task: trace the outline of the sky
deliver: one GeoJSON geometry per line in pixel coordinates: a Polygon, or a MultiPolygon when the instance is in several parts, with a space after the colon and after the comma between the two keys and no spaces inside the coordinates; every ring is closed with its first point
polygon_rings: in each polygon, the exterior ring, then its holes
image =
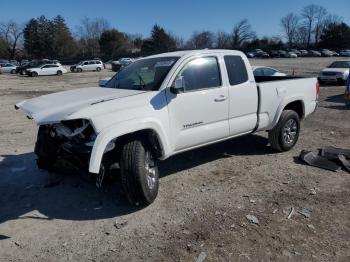
{"type": "Polygon", "coordinates": [[[71,29],[75,31],[82,18],[86,16],[91,18],[102,17],[108,20],[111,26],[123,32],[134,34],[140,34],[144,37],[148,36],[153,25],[157,23],[176,35],[188,39],[193,31],[210,30],[214,32],[220,30],[230,32],[237,21],[247,18],[259,37],[268,36],[282,36],[280,18],[291,12],[299,13],[303,7],[309,4],[316,4],[324,6],[330,13],[340,16],[350,26],[350,0],[344,0],[291,0],[287,1],[279,0],[217,0],[213,1],[187,0],[125,0],[121,1],[117,0],[61,0],[57,1],[45,0],[37,0],[33,1],[23,0],[9,1],[5,0],[0,3],[0,23],[11,19],[20,23],[24,23],[33,17],[45,16],[51,18],[59,14],[63,16],[71,29]]]}

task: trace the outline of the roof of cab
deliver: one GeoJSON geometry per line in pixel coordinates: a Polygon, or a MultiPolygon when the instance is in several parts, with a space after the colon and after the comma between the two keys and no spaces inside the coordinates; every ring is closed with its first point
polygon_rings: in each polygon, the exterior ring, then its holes
{"type": "Polygon", "coordinates": [[[178,57],[189,56],[205,54],[221,53],[225,54],[237,54],[235,55],[241,54],[239,55],[244,54],[240,51],[235,50],[219,49],[203,49],[199,50],[193,50],[177,51],[164,53],[148,56],[147,58],[169,57],[178,57]]]}

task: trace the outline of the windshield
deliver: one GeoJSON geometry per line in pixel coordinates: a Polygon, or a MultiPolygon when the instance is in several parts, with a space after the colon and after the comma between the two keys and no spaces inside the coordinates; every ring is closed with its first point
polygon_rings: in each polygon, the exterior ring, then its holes
{"type": "Polygon", "coordinates": [[[328,67],[331,68],[350,68],[350,61],[338,61],[333,63],[328,67]]]}
{"type": "Polygon", "coordinates": [[[138,90],[155,91],[159,89],[164,79],[179,57],[160,57],[154,58],[143,59],[133,63],[125,67],[120,71],[108,82],[106,87],[109,88],[125,89],[134,90],[138,90]]]}

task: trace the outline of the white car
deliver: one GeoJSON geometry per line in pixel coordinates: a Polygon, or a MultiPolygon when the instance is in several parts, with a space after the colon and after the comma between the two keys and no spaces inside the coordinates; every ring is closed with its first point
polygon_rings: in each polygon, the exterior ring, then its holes
{"type": "Polygon", "coordinates": [[[46,64],[39,67],[34,68],[30,68],[26,70],[27,74],[28,75],[33,77],[38,76],[58,75],[61,75],[67,73],[67,71],[62,65],[58,64],[46,64]]]}
{"type": "Polygon", "coordinates": [[[331,64],[331,65],[324,69],[319,73],[318,80],[320,84],[327,83],[347,84],[346,83],[347,79],[348,79],[350,67],[350,60],[346,61],[336,61],[331,64]]]}
{"type": "Polygon", "coordinates": [[[241,51],[227,50],[191,50],[165,53],[143,58],[129,65],[115,75],[107,84],[106,88],[92,87],[60,92],[19,102],[15,107],[23,112],[39,126],[38,136],[35,151],[38,157],[37,162],[38,168],[51,171],[57,161],[67,161],[95,176],[97,186],[100,187],[105,176],[114,176],[117,172],[112,168],[119,168],[122,186],[129,201],[134,205],[147,205],[154,201],[158,193],[159,181],[158,160],[164,160],[176,154],[196,148],[263,130],[268,131],[271,147],[280,152],[291,150],[297,142],[300,131],[300,121],[312,113],[316,108],[319,89],[316,78],[304,78],[272,79],[268,80],[254,76],[247,57],[241,51]]]}
{"type": "Polygon", "coordinates": [[[15,65],[8,63],[0,63],[0,69],[1,73],[6,73],[15,74],[16,72],[17,65],[16,67],[15,65]]]}
{"type": "Polygon", "coordinates": [[[288,52],[286,56],[288,58],[297,58],[298,56],[298,55],[292,52],[288,52]]]}
{"type": "Polygon", "coordinates": [[[340,56],[349,57],[350,57],[350,50],[348,49],[343,49],[345,50],[341,50],[339,54],[340,56]]]}
{"type": "Polygon", "coordinates": [[[286,76],[286,74],[281,72],[276,69],[270,67],[258,66],[252,66],[254,76],[286,76]]]}
{"type": "Polygon", "coordinates": [[[82,61],[79,63],[70,67],[70,71],[73,72],[92,71],[102,71],[105,67],[102,61],[100,60],[88,60],[86,61],[82,61]]]}

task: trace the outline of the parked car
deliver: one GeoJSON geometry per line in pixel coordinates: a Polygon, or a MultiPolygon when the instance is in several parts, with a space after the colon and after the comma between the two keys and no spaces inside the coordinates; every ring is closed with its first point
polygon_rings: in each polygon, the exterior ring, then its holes
{"type": "Polygon", "coordinates": [[[98,83],[99,86],[101,87],[105,87],[110,79],[111,79],[109,76],[108,78],[104,78],[99,80],[98,83]]]}
{"type": "Polygon", "coordinates": [[[306,50],[300,50],[300,55],[301,57],[305,57],[308,56],[309,52],[306,50]]]}
{"type": "Polygon", "coordinates": [[[70,67],[70,71],[73,72],[92,71],[98,71],[98,72],[104,69],[105,67],[102,61],[100,60],[84,60],[86,61],[82,61],[79,63],[70,67]]]}
{"type": "Polygon", "coordinates": [[[273,50],[269,52],[269,56],[273,58],[277,58],[281,57],[280,53],[278,52],[280,51],[273,50]]]}
{"type": "Polygon", "coordinates": [[[325,49],[321,49],[320,52],[323,57],[332,57],[333,56],[333,52],[329,51],[331,50],[325,49]]]}
{"type": "Polygon", "coordinates": [[[52,64],[45,64],[41,66],[33,68],[28,68],[26,71],[27,75],[34,77],[37,76],[59,75],[61,75],[67,73],[67,71],[62,65],[52,64]]]}
{"type": "Polygon", "coordinates": [[[120,168],[121,184],[131,204],[140,206],[152,203],[157,196],[159,184],[158,160],[162,160],[179,153],[235,137],[267,129],[272,148],[279,152],[288,151],[297,143],[300,131],[300,121],[312,113],[316,108],[319,87],[316,78],[290,78],[279,81],[268,81],[254,76],[247,58],[242,52],[230,50],[193,50],[160,54],[140,59],[115,75],[108,83],[106,88],[84,88],[51,94],[20,102],[14,107],[21,110],[39,126],[38,136],[35,151],[38,157],[37,162],[39,168],[51,170],[57,161],[67,161],[95,176],[97,186],[101,186],[104,177],[113,175],[117,172],[110,172],[111,168],[120,168]]]}
{"type": "Polygon", "coordinates": [[[120,58],[120,59],[116,61],[112,61],[111,66],[112,64],[112,71],[117,72],[122,68],[134,62],[134,59],[130,58],[120,58]]]}
{"type": "Polygon", "coordinates": [[[320,84],[327,83],[336,83],[340,84],[345,85],[348,78],[350,67],[350,60],[348,61],[336,61],[331,64],[331,65],[324,69],[319,73],[318,80],[320,84]]]}
{"type": "Polygon", "coordinates": [[[278,53],[279,51],[280,57],[285,58],[289,55],[288,54],[287,52],[283,50],[279,50],[278,53]]]}
{"type": "Polygon", "coordinates": [[[12,64],[8,63],[0,63],[0,65],[2,73],[6,73],[15,74],[16,72],[16,66],[12,64]]]}
{"type": "Polygon", "coordinates": [[[288,52],[286,57],[289,58],[297,58],[298,57],[297,54],[296,54],[292,52],[288,52]]]}
{"type": "Polygon", "coordinates": [[[52,64],[61,65],[58,60],[53,60],[44,59],[40,60],[33,60],[26,63],[25,62],[16,68],[16,73],[21,73],[19,74],[23,75],[27,74],[27,70],[31,68],[36,68],[46,64],[52,64]]]}
{"type": "Polygon", "coordinates": [[[343,49],[345,50],[341,50],[339,54],[340,56],[349,57],[350,57],[350,49],[343,49]]]}
{"type": "Polygon", "coordinates": [[[254,76],[286,76],[286,74],[284,73],[282,73],[276,69],[270,67],[260,66],[253,66],[252,68],[254,76]]]}
{"type": "Polygon", "coordinates": [[[0,63],[4,64],[5,63],[9,63],[9,60],[5,59],[0,59],[0,63]]]}
{"type": "Polygon", "coordinates": [[[310,50],[309,52],[309,56],[312,57],[320,57],[323,55],[319,52],[314,50],[310,50]]]}
{"type": "Polygon", "coordinates": [[[297,55],[298,57],[301,56],[301,52],[296,49],[290,49],[289,51],[297,55]]]}

